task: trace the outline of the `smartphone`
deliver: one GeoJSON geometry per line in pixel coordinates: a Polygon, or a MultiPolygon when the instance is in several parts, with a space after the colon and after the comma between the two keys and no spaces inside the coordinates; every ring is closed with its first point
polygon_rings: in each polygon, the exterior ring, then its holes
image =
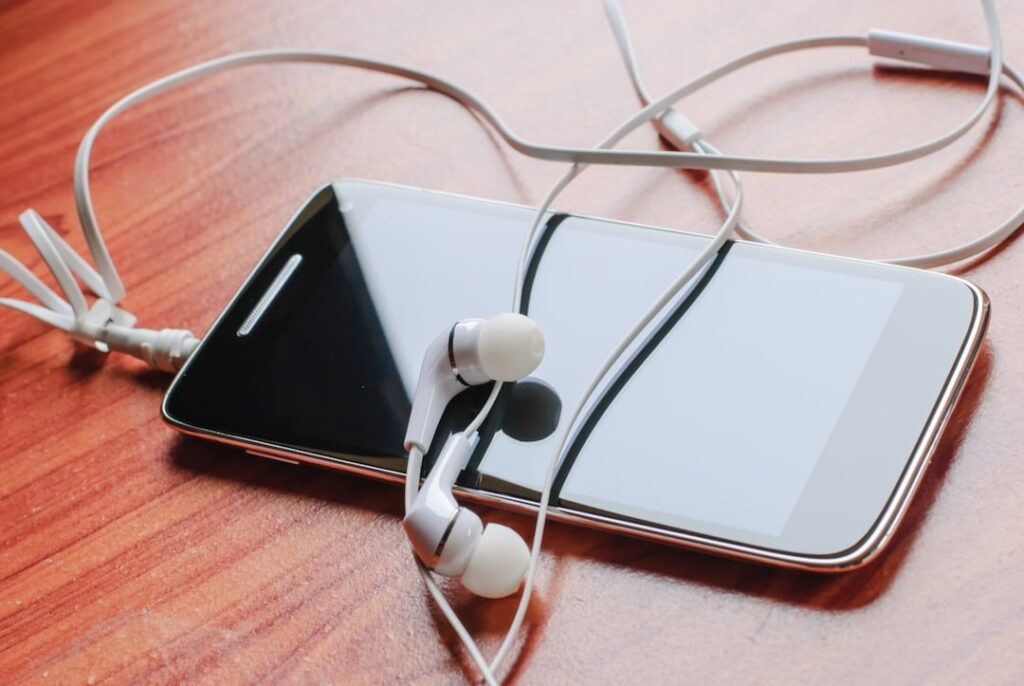
{"type": "MultiPolygon", "coordinates": [[[[883,550],[915,490],[979,350],[988,318],[987,298],[974,284],[943,274],[739,241],[729,243],[658,316],[605,380],[573,431],[552,491],[552,518],[768,563],[814,570],[840,570],[862,565],[883,550]]],[[[296,214],[212,327],[166,393],[162,415],[177,430],[245,448],[254,455],[330,467],[395,481],[404,479],[403,437],[424,349],[438,333],[463,317],[487,317],[511,309],[517,265],[532,208],[374,182],[343,180],[320,188],[296,214]]],[[[505,387],[457,484],[458,496],[521,510],[535,509],[548,460],[586,383],[619,339],[710,239],[704,235],[552,212],[530,251],[522,308],[544,328],[546,357],[531,377],[505,387]]],[[[465,428],[491,389],[480,387],[466,390],[448,407],[433,443],[435,452],[449,434],[465,428]]]]}

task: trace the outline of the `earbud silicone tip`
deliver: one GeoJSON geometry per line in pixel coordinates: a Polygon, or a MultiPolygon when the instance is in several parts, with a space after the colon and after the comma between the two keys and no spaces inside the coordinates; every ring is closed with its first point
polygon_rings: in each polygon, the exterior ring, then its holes
{"type": "Polygon", "coordinates": [[[507,382],[515,381],[528,375],[537,367],[543,357],[545,346],[544,338],[539,326],[530,318],[518,313],[505,313],[491,318],[485,322],[480,332],[478,346],[478,356],[480,367],[491,379],[507,382]]]}
{"type": "Polygon", "coordinates": [[[524,578],[529,564],[530,552],[526,544],[518,534],[507,526],[491,523],[485,527],[461,579],[463,586],[476,595],[489,598],[499,598],[507,596],[517,591],[524,578]]]}

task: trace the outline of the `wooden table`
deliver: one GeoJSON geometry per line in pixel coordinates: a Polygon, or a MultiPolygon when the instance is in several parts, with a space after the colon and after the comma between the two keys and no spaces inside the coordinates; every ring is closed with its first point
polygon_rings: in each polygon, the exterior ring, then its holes
{"type": "MultiPolygon", "coordinates": [[[[0,319],[0,683],[461,683],[474,673],[419,582],[400,526],[400,488],[356,477],[274,463],[173,433],[158,416],[167,377],[126,358],[102,359],[22,315],[3,309],[0,319]]],[[[994,316],[985,351],[911,513],[887,554],[864,570],[832,576],[778,570],[557,524],[550,527],[537,596],[510,680],[516,683],[939,684],[1024,683],[1024,458],[1021,246],[1018,241],[954,270],[988,290],[994,316]]],[[[0,10],[0,247],[44,269],[15,221],[19,211],[33,206],[81,248],[71,189],[73,155],[81,134],[106,106],[133,88],[186,65],[232,51],[272,46],[313,46],[381,56],[446,74],[481,94],[527,139],[590,146],[637,107],[602,12],[597,3],[335,2],[7,0],[0,10]]],[[[316,186],[335,177],[363,177],[523,203],[535,202],[563,167],[515,155],[452,101],[395,79],[328,67],[279,66],[244,69],[162,97],[116,121],[98,140],[92,179],[99,217],[141,323],[205,331],[286,219],[316,186]]],[[[978,130],[934,158],[883,171],[827,176],[746,175],[749,223],[781,241],[805,248],[874,257],[940,248],[995,224],[1024,199],[1024,100],[1008,92],[978,130]]],[[[876,153],[923,140],[951,128],[974,108],[982,90],[975,79],[876,67],[857,49],[832,49],[751,68],[691,100],[685,110],[723,150],[817,156],[876,153]]],[[[789,4],[624,2],[644,71],[656,93],[746,49],[802,34],[863,32],[874,26],[984,43],[983,17],[977,4],[824,0],[789,4]]],[[[704,175],[666,170],[594,169],[558,202],[561,209],[709,232],[719,219],[704,175]]],[[[515,601],[479,601],[453,590],[455,604],[488,651],[494,651],[515,601]]],[[[1024,64],[1024,5],[999,0],[1008,59],[1024,64]]],[[[530,518],[494,511],[484,517],[530,532],[530,518]]],[[[656,135],[645,129],[630,142],[656,149],[656,135]]],[[[4,277],[0,296],[17,293],[4,277]]]]}

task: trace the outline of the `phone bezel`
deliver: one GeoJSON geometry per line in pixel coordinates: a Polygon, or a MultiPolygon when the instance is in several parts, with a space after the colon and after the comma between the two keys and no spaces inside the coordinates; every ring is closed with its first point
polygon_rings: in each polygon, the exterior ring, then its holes
{"type": "MultiPolygon", "coordinates": [[[[726,555],[791,567],[820,571],[836,571],[864,565],[880,552],[900,521],[918,485],[980,348],[988,318],[988,300],[981,290],[963,279],[954,279],[968,289],[974,302],[974,314],[963,344],[919,439],[881,512],[865,536],[852,547],[835,554],[816,555],[780,550],[646,523],[568,507],[551,507],[551,516],[561,520],[672,543],[726,555]]],[[[241,447],[255,454],[308,463],[398,482],[403,480],[403,473],[367,464],[354,455],[332,456],[274,444],[191,425],[172,416],[167,406],[177,384],[176,378],[164,399],[163,416],[174,427],[182,432],[241,447]]],[[[320,189],[300,210],[270,247],[211,328],[215,330],[234,309],[250,285],[261,276],[264,268],[304,224],[307,218],[334,195],[334,189],[353,184],[370,185],[384,189],[424,192],[454,198],[514,207],[520,206],[377,182],[344,180],[320,189]]],[[[463,497],[521,511],[536,511],[536,503],[528,499],[490,491],[459,486],[456,491],[463,497]]],[[[624,222],[616,222],[630,227],[654,229],[624,222]]],[[[850,262],[863,261],[815,255],[850,262]]],[[[203,353],[202,343],[194,356],[203,353]]],[[[807,252],[776,248],[788,252],[807,252]]]]}

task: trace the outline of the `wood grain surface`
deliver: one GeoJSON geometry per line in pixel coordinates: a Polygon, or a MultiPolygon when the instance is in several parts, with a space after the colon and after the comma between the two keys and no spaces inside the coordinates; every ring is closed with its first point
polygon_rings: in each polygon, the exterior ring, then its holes
{"type": "MultiPolygon", "coordinates": [[[[167,378],[129,359],[97,357],[19,313],[1,310],[0,335],[0,682],[7,684],[463,683],[477,675],[417,579],[400,525],[400,488],[344,474],[278,464],[174,433],[158,417],[167,378]]],[[[517,684],[594,683],[751,684],[1024,684],[1024,440],[1022,247],[1018,241],[955,270],[989,292],[994,312],[987,345],[920,494],[888,553],[866,569],[840,575],[818,575],[773,569],[557,524],[550,527],[526,631],[505,673],[517,684]]],[[[322,47],[384,57],[444,74],[475,90],[527,139],[590,146],[637,107],[600,6],[595,2],[278,2],[235,0],[4,0],[0,2],[0,246],[43,271],[15,217],[32,206],[81,248],[71,189],[73,154],[84,130],[113,100],[154,78],[215,55],[261,47],[322,47]]],[[[340,176],[381,180],[522,203],[535,203],[563,167],[518,157],[451,100],[396,79],[329,67],[277,66],[244,69],[168,94],[116,120],[97,142],[92,182],[101,223],[142,325],[206,330],[287,218],[318,184],[340,176]]],[[[798,247],[874,258],[937,249],[993,226],[1024,200],[1024,98],[1008,91],[978,129],[933,158],[882,171],[824,176],[745,175],[750,225],[798,247]]],[[[832,49],[755,66],[691,99],[685,110],[723,151],[827,157],[885,151],[941,133],[966,117],[981,96],[977,79],[876,66],[858,49],[832,49]]],[[[675,3],[624,1],[650,87],[658,93],[746,49],[784,38],[882,27],[973,42],[986,40],[980,7],[972,2],[802,0],[675,3]]],[[[719,219],[702,173],[593,169],[559,201],[560,209],[700,231],[712,230],[719,219]]],[[[450,587],[454,603],[490,653],[514,612],[514,600],[477,601],[450,587]]],[[[999,0],[1009,61],[1024,63],[1024,3],[999,0]]],[[[481,508],[481,514],[529,535],[530,518],[481,508]]],[[[633,146],[658,148],[656,135],[645,129],[629,138],[633,146]]],[[[18,293],[4,277],[0,296],[18,293]]]]}

